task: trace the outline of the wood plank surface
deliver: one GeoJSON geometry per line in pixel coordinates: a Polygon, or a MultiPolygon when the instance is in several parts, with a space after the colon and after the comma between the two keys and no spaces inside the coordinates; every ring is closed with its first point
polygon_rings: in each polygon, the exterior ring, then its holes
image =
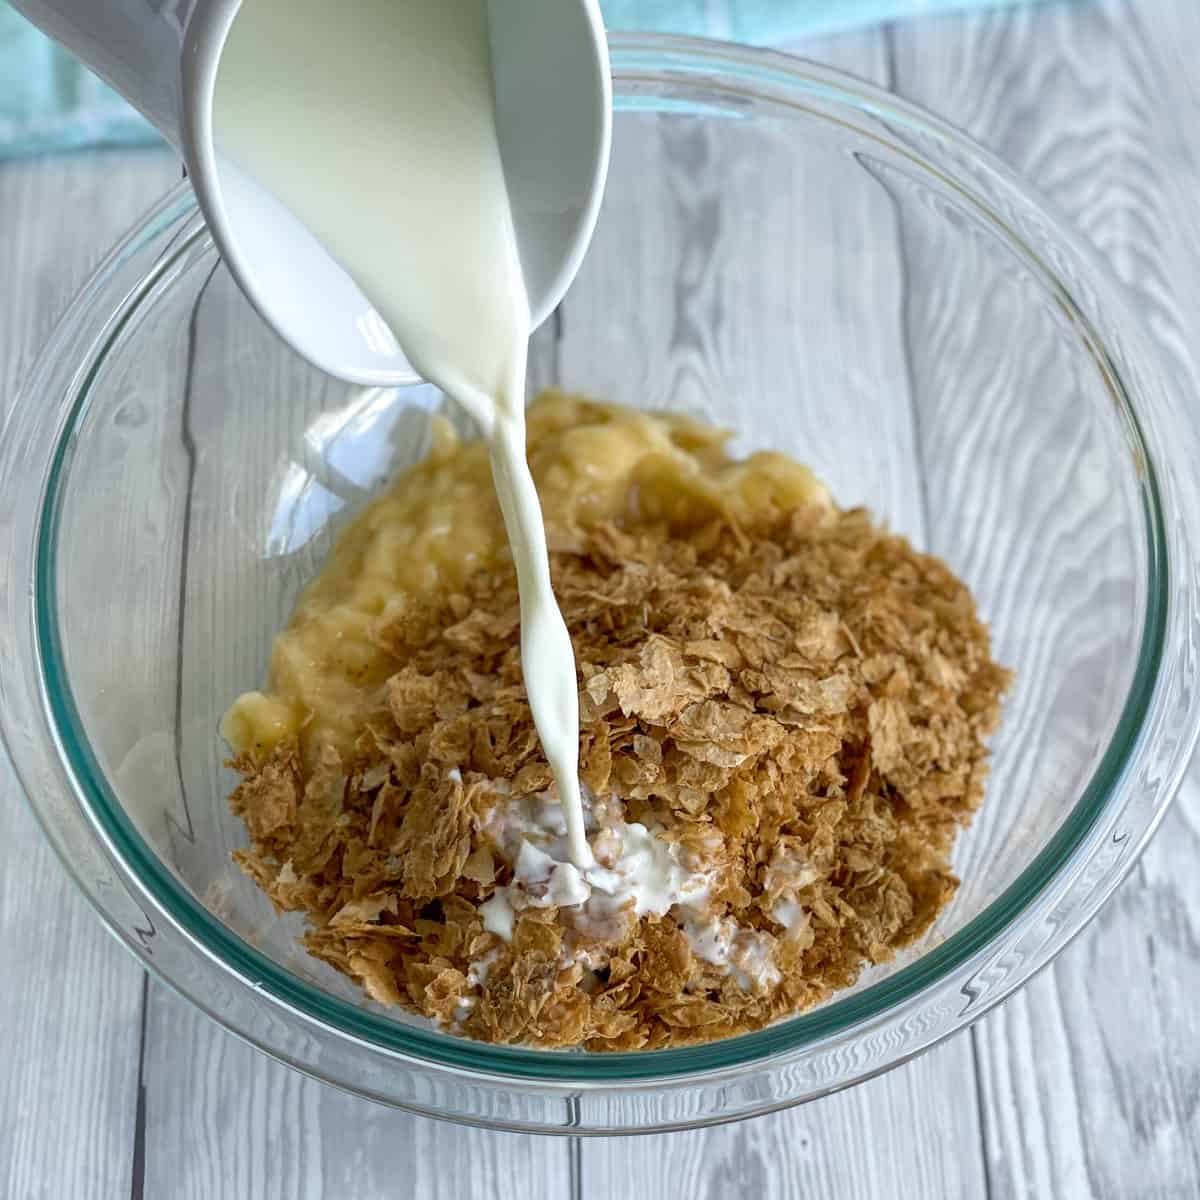
{"type": "MultiPolygon", "coordinates": [[[[207,268],[200,275],[188,324],[193,367],[183,408],[184,428],[166,441],[168,456],[187,459],[181,485],[189,494],[179,614],[180,692],[174,737],[164,740],[167,759],[180,746],[180,793],[188,798],[186,823],[177,821],[166,852],[198,894],[219,901],[242,935],[290,965],[353,998],[358,991],[296,946],[296,921],[285,925],[230,861],[230,850],[246,842],[241,823],[230,814],[225,798],[233,780],[212,737],[222,712],[239,692],[261,685],[274,633],[285,623],[301,587],[317,572],[333,541],[324,520],[351,512],[398,462],[380,419],[369,420],[356,447],[352,412],[380,406],[376,389],[348,389],[281,352],[223,269],[210,275],[207,268]],[[295,501],[287,511],[262,512],[263,491],[295,501]],[[314,444],[331,421],[338,418],[337,452],[314,444]],[[213,575],[223,582],[214,596],[213,575]]],[[[503,1199],[556,1194],[569,1186],[568,1144],[563,1140],[490,1134],[397,1112],[343,1094],[284,1067],[236,1040],[166,988],[155,986],[148,992],[144,1044],[144,1154],[136,1164],[135,1195],[200,1200],[218,1196],[290,1199],[342,1195],[384,1199],[401,1191],[425,1200],[489,1194],[503,1199]]],[[[421,401],[434,401],[433,389],[422,389],[407,414],[415,437],[398,449],[416,459],[423,441],[421,401]]]]}
{"type": "MultiPolygon", "coordinates": [[[[736,1197],[812,1196],[1191,1197],[1200,1186],[1200,900],[1190,883],[1200,859],[1200,785],[1194,776],[1137,871],[1094,925],[1041,976],[971,1033],[876,1081],[790,1113],[700,1133],[579,1143],[463,1130],[371,1106],[298,1076],[224,1034],[169,992],[152,986],[144,1012],[142,974],[104,934],[44,845],[5,767],[0,787],[0,1036],[19,1047],[0,1072],[0,1196],[145,1197],[507,1196],[608,1195],[736,1197]],[[145,1102],[139,1143],[137,1103],[143,1021],[145,1102]]],[[[1191,0],[1079,0],[1022,11],[929,19],[797,48],[885,83],[956,121],[1031,178],[1101,249],[1132,292],[1167,359],[1190,392],[1200,387],[1200,365],[1191,346],[1200,323],[1200,70],[1200,8],[1191,0]]],[[[8,404],[36,349],[96,258],[176,176],[166,155],[124,151],[0,166],[0,403],[8,404]]],[[[564,313],[564,337],[553,366],[540,360],[538,381],[604,385],[603,369],[637,366],[588,354],[582,334],[598,327],[586,307],[564,313]]],[[[702,407],[722,381],[723,343],[699,337],[662,393],[678,407],[702,407]]],[[[870,487],[914,531],[921,521],[902,480],[878,475],[870,487]]],[[[711,263],[695,281],[702,305],[715,287],[711,263]]],[[[873,370],[884,370],[890,349],[878,347],[873,370]]]]}
{"type": "MultiPolygon", "coordinates": [[[[619,127],[614,144],[614,178],[592,256],[564,305],[562,385],[685,412],[744,432],[750,447],[778,447],[810,463],[844,503],[867,503],[899,529],[922,538],[923,512],[910,398],[906,395],[901,252],[892,209],[882,192],[834,207],[820,170],[787,155],[785,134],[777,154],[719,128],[708,139],[685,123],[665,122],[656,140],[649,131],[623,146],[619,127]],[[780,311],[805,335],[792,342],[759,336],[755,318],[780,311]],[[670,224],[656,230],[638,204],[674,214],[670,224]],[[671,164],[667,171],[639,170],[638,156],[671,164]],[[660,179],[670,197],[647,195],[646,178],[660,179]],[[737,175],[742,152],[756,164],[742,184],[737,175]],[[882,248],[868,263],[857,256],[862,246],[882,248]],[[627,194],[618,181],[625,176],[639,181],[627,194]],[[783,280],[786,297],[771,293],[775,278],[783,280]],[[766,255],[772,270],[756,270],[766,255]]],[[[584,1141],[580,1150],[582,1196],[652,1195],[657,1197],[958,1196],[980,1195],[985,1185],[970,1041],[960,1037],[920,1060],[845,1094],[753,1122],[692,1133],[584,1141]]],[[[876,30],[806,43],[797,51],[874,81],[888,83],[886,34],[876,30]]]]}
{"type": "MultiPolygon", "coordinates": [[[[491,1150],[498,1195],[507,1177],[534,1183],[568,1178],[565,1143],[533,1141],[541,1174],[535,1180],[513,1151],[528,1140],[471,1135],[342,1098],[332,1105],[326,1091],[239,1047],[205,1021],[195,1019],[176,998],[158,988],[151,991],[146,1039],[145,1194],[203,1195],[215,1185],[208,1164],[229,1158],[239,1194],[253,1182],[271,1180],[270,1189],[332,1186],[358,1171],[357,1188],[363,1195],[386,1195],[396,1161],[415,1172],[400,1150],[365,1157],[354,1147],[374,1129],[397,1147],[420,1141],[428,1158],[444,1163],[439,1179],[449,1194],[464,1194],[479,1155],[463,1153],[468,1136],[491,1150]],[[276,1171],[278,1144],[271,1136],[231,1137],[227,1113],[245,1110],[238,1098],[249,1091],[256,1099],[247,1119],[266,1128],[301,1127],[308,1172],[295,1178],[276,1171]]],[[[620,147],[617,154],[666,153],[677,168],[664,177],[676,203],[648,197],[672,217],[656,244],[637,247],[637,270],[627,270],[621,239],[637,212],[609,216],[591,270],[565,307],[554,354],[537,353],[535,381],[678,408],[738,426],[737,388],[723,375],[722,337],[736,343],[738,328],[713,330],[703,324],[716,288],[724,287],[723,306],[737,316],[740,288],[752,286],[736,242],[721,257],[702,241],[713,213],[699,184],[699,171],[720,169],[686,131],[666,141],[620,147]],[[651,293],[681,274],[690,285],[672,303],[651,293]],[[630,293],[617,314],[603,309],[626,290],[630,293]],[[619,280],[605,269],[620,263],[619,280]],[[695,336],[675,337],[681,325],[695,336]],[[644,327],[631,338],[630,323],[644,327]]],[[[787,1146],[798,1135],[818,1148],[808,1160],[796,1160],[796,1175],[835,1195],[848,1186],[878,1190],[888,1179],[901,1177],[918,1193],[974,1191],[983,1180],[970,1044],[960,1042],[862,1092],[762,1124],[759,1141],[724,1129],[699,1136],[705,1163],[722,1164],[720,1177],[731,1183],[763,1157],[759,1145],[787,1146]],[[898,1114],[911,1112],[924,1099],[925,1135],[913,1142],[905,1120],[881,1122],[869,1155],[856,1150],[864,1107],[898,1114]]],[[[782,366],[786,392],[827,398],[828,407],[787,415],[800,419],[804,446],[817,445],[821,428],[839,422],[863,444],[877,417],[872,394],[861,390],[847,403],[847,380],[903,377],[896,258],[869,287],[848,288],[851,303],[866,304],[869,311],[828,315],[818,300],[838,281],[837,255],[806,261],[807,245],[795,243],[796,273],[830,272],[811,281],[812,314],[801,315],[799,325],[819,324],[830,343],[861,328],[878,328],[882,336],[864,347],[856,335],[821,358],[826,373],[799,351],[782,366]]],[[[626,1183],[692,1152],[695,1138],[585,1142],[578,1152],[583,1195],[619,1194],[626,1183]]],[[[844,493],[858,487],[899,525],[919,532],[920,508],[915,472],[895,471],[895,444],[914,446],[908,403],[900,396],[888,434],[860,478],[833,481],[844,493]]],[[[237,447],[269,472],[278,470],[279,449],[306,425],[304,396],[290,383],[294,403],[278,429],[270,414],[285,409],[264,399],[262,438],[237,447]]],[[[184,644],[200,656],[228,643],[245,606],[186,605],[184,644]]],[[[197,337],[210,339],[214,322],[225,329],[231,372],[248,369],[239,348],[239,300],[219,277],[198,312],[197,337]]],[[[206,461],[219,462],[228,451],[217,419],[228,382],[214,376],[192,410],[207,415],[192,432],[200,493],[206,461]]],[[[236,551],[226,552],[218,514],[198,515],[190,532],[199,560],[228,562],[221,578],[239,579],[236,551]]],[[[883,38],[878,32],[829,43],[828,52],[864,74],[884,71],[883,38]]],[[[810,199],[832,235],[852,244],[867,220],[892,226],[887,206],[855,218],[825,210],[824,193],[814,186],[810,199]]],[[[184,726],[210,723],[216,697],[204,694],[181,719],[184,726]]],[[[235,663],[216,663],[217,691],[226,698],[238,689],[229,682],[235,663]]],[[[759,444],[788,445],[794,430],[752,430],[759,444]]],[[[315,543],[295,569],[314,570],[322,548],[315,543]]],[[[782,188],[778,219],[766,232],[791,226],[782,188]]],[[[184,672],[204,693],[209,672],[184,672]]],[[[252,608],[273,607],[273,599],[255,594],[252,608]]]]}
{"type": "MultiPolygon", "coordinates": [[[[0,1073],[0,1195],[13,1198],[108,1197],[128,1195],[132,1167],[141,1018],[142,972],[105,932],[57,862],[22,799],[7,759],[0,763],[0,1037],[5,1049],[0,1073]]],[[[154,152],[92,153],[0,167],[0,400],[5,412],[43,340],[99,258],[179,174],[169,155],[154,152]]]]}
{"type": "Polygon", "coordinates": [[[504,1200],[565,1196],[570,1191],[567,1139],[487,1132],[408,1115],[346,1095],[279,1064],[222,1031],[171,992],[157,986],[152,990],[147,1029],[145,1172],[138,1195],[150,1200],[320,1200],[343,1197],[359,1200],[464,1200],[475,1197],[504,1200]]]}
{"type": "MultiPolygon", "coordinates": [[[[1197,395],[1200,382],[1194,333],[1200,322],[1200,227],[1195,208],[1200,189],[1199,77],[1194,54],[1200,46],[1200,9],[1193,0],[1107,0],[897,26],[893,38],[896,89],[958,122],[1043,191],[1054,205],[1094,241],[1128,289],[1185,394],[1197,395]]],[[[1200,1189],[1200,949],[1200,897],[1192,883],[1200,856],[1200,789],[1195,771],[1140,865],[1092,926],[1041,976],[977,1027],[988,1171],[992,1197],[1187,1197],[1200,1189]]]]}
{"type": "Polygon", "coordinates": [[[982,1197],[986,1190],[970,1042],[964,1036],[941,1045],[915,1061],[857,1087],[786,1112],[713,1129],[644,1137],[584,1140],[581,1149],[581,1196],[593,1200],[610,1197],[653,1197],[658,1200],[790,1200],[794,1198],[982,1197]]]}

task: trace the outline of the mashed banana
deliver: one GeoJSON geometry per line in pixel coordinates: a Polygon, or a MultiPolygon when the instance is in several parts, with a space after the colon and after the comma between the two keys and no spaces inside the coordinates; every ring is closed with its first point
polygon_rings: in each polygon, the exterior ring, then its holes
{"type": "MultiPolygon", "coordinates": [[[[285,738],[298,737],[306,762],[313,762],[323,744],[345,752],[357,736],[376,690],[396,668],[371,637],[371,628],[405,603],[460,588],[473,573],[511,560],[483,441],[463,444],[449,423],[438,418],[431,453],[369,507],[342,533],[327,564],[301,597],[288,627],[274,641],[268,690],[241,695],[223,719],[221,734],[236,752],[262,758],[285,738]]],[[[629,516],[643,522],[666,520],[682,528],[715,514],[746,527],[766,512],[814,504],[831,505],[828,493],[809,469],[777,453],[761,452],[741,461],[730,460],[723,449],[729,434],[678,415],[644,413],[550,391],[528,409],[528,457],[542,503],[550,549],[577,530],[629,516]]]]}
{"type": "Polygon", "coordinates": [[[573,642],[579,678],[579,761],[593,865],[579,870],[567,852],[563,814],[529,708],[519,654],[519,596],[483,447],[439,427],[434,451],[348,528],[275,644],[268,690],[239,698],[224,722],[243,779],[230,798],[251,839],[234,857],[280,909],[304,912],[308,951],[358,982],[374,1002],[408,1008],[457,1033],[487,1041],[619,1050],[687,1045],[756,1029],[820,1002],[925,933],[958,886],[949,864],[955,836],[983,799],[988,749],[1010,675],[995,663],[968,589],[943,564],[876,526],[863,510],[840,511],[806,468],[770,452],[731,462],[722,433],[677,416],[647,415],[551,393],[529,409],[529,454],[546,517],[556,595],[573,642]]]}

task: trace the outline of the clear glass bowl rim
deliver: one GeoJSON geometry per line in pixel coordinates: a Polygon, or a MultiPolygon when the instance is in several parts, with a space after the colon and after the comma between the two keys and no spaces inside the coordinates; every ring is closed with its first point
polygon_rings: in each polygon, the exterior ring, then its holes
{"type": "MultiPolygon", "coordinates": [[[[150,303],[173,266],[205,236],[201,226],[191,229],[107,319],[77,372],[58,419],[49,468],[36,482],[41,492],[33,538],[31,609],[23,613],[37,672],[43,715],[47,718],[58,763],[70,780],[78,803],[124,878],[136,881],[139,903],[181,932],[197,952],[219,966],[234,986],[251,989],[328,1034],[349,1038],[404,1062],[489,1076],[499,1081],[617,1089],[678,1078],[681,1082],[793,1054],[909,1007],[987,951],[1065,873],[1074,877],[1096,844],[1089,836],[1118,793],[1132,762],[1147,751],[1145,725],[1161,691],[1172,604],[1168,531],[1156,459],[1117,363],[1051,267],[1014,233],[997,211],[965,184],[958,189],[989,226],[1001,230],[1072,313],[1120,404],[1142,463],[1142,505],[1149,553],[1146,613],[1139,658],[1117,729],[1094,776],[1060,829],[1015,882],[965,927],[900,971],[861,992],[756,1033],[688,1049],[591,1055],[489,1046],[396,1023],[315,988],[242,941],[182,887],[134,829],[111,790],[82,730],[62,655],[55,568],[62,489],[75,447],[74,434],[105,356],[141,304],[150,303]]],[[[962,155],[1010,200],[1038,211],[1056,241],[1068,246],[1103,283],[1106,304],[1120,303],[1093,254],[1000,163],[945,123],[869,84],[786,55],[684,38],[616,34],[612,40],[617,95],[639,81],[708,84],[725,96],[744,94],[802,108],[807,95],[911,128],[962,155]]],[[[169,224],[183,231],[195,214],[186,185],[178,186],[100,269],[43,353],[52,356],[72,320],[78,321],[108,273],[169,224]]],[[[64,863],[110,927],[151,969],[155,968],[63,853],[64,863]]],[[[1136,851],[1089,901],[1081,928],[1136,859],[1136,851]]],[[[25,757],[5,705],[4,736],[20,771],[25,757]]],[[[64,842],[27,785],[35,812],[62,855],[64,842]]],[[[1165,811],[1172,787],[1135,838],[1139,849],[1165,811]]],[[[1026,963],[993,1004],[1049,960],[1026,963]]],[[[31,487],[11,473],[11,454],[0,472],[2,486],[31,487]]],[[[167,981],[208,1012],[204,999],[169,977],[167,981]]],[[[1190,742],[1175,755],[1176,776],[1190,755],[1190,742]]],[[[20,609],[9,579],[6,608],[20,609]]],[[[980,1006],[956,1024],[955,1029],[985,1010],[980,1006]]],[[[320,1076],[315,1064],[287,1060],[320,1076]]],[[[908,151],[926,171],[939,169],[908,151]]],[[[888,1067],[914,1051],[897,1051],[888,1067]]],[[[22,404],[18,403],[9,426],[20,420],[22,404]]]]}

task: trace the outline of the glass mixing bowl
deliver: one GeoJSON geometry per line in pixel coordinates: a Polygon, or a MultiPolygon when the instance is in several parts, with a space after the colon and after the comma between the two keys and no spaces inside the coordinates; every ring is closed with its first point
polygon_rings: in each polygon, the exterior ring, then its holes
{"type": "Polygon", "coordinates": [[[993,628],[998,659],[1016,668],[986,804],[956,850],[963,887],[928,938],[824,1006],[761,1032],[694,1049],[607,1055],[495,1047],[463,1041],[365,1001],[357,989],[297,948],[298,919],[281,919],[229,859],[245,835],[225,804],[232,783],[216,724],[233,697],[263,681],[271,640],[343,524],[395,468],[420,456],[441,395],[425,385],[389,392],[348,387],[310,370],[260,323],[220,266],[187,187],[176,188],[107,261],[60,325],[16,404],[0,458],[0,635],[4,732],[31,803],[61,858],[112,930],[148,967],[228,1028],[285,1062],[366,1097],[440,1116],[505,1128],[589,1132],[665,1129],[742,1117],[817,1096],[898,1063],[976,1018],[1047,962],[1094,913],[1134,862],[1178,784],[1196,733],[1196,442],[1133,312],[1089,250],[1002,166],[944,123],[857,80],[777,54],[682,40],[616,37],[613,48],[618,111],[611,181],[594,247],[561,312],[533,341],[533,387],[555,383],[619,402],[682,410],[738,430],[740,447],[773,446],[811,464],[844,504],[864,504],[964,575],[993,628]]]}

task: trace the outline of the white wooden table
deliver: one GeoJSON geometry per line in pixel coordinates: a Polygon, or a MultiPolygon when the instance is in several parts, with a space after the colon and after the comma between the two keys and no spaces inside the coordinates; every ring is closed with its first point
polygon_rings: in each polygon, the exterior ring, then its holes
{"type": "MultiPolygon", "coordinates": [[[[0,1198],[196,1198],[582,1196],[724,1197],[1194,1197],[1200,1194],[1200,949],[1200,775],[1195,774],[1141,864],[1098,921],[1038,979],[974,1029],[885,1077],[790,1113],[702,1133],[581,1142],[464,1130],[364,1104],[290,1072],[225,1034],[146,976],[105,934],[43,844],[6,765],[0,768],[0,1198]]],[[[886,84],[962,125],[1027,176],[1099,246],[1132,293],[1185,389],[1200,382],[1200,218],[1200,0],[1061,0],[1036,10],[936,18],[795,47],[798,51],[886,84]]],[[[179,174],[162,151],[90,153],[0,167],[0,404],[7,405],[53,323],[102,252],[179,174]]]]}

